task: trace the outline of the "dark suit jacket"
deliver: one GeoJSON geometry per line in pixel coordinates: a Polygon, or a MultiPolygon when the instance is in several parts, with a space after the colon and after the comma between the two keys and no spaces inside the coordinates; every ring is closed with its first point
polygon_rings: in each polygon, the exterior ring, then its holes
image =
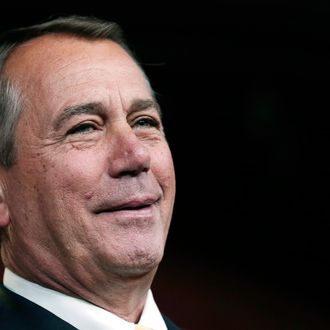
{"type": "MultiPolygon", "coordinates": [[[[0,288],[0,329],[4,330],[68,330],[77,329],[61,319],[47,310],[20,296],[7,289],[1,285],[0,288]]],[[[163,316],[166,324],[169,330],[181,330],[176,326],[167,318],[163,316]]]]}

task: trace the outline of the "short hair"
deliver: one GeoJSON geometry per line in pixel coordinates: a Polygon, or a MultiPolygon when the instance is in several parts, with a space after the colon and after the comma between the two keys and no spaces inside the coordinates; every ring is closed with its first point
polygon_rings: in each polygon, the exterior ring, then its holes
{"type": "Polygon", "coordinates": [[[90,40],[103,39],[109,39],[115,42],[125,49],[134,60],[134,57],[128,47],[124,39],[122,30],[118,24],[93,17],[79,16],[71,15],[73,16],[61,17],[38,24],[26,27],[9,30],[0,35],[0,166],[8,168],[14,164],[16,159],[15,144],[15,132],[20,113],[23,109],[23,101],[22,92],[17,84],[14,84],[4,72],[4,68],[7,60],[16,48],[28,41],[45,35],[58,34],[67,35],[90,40]]]}

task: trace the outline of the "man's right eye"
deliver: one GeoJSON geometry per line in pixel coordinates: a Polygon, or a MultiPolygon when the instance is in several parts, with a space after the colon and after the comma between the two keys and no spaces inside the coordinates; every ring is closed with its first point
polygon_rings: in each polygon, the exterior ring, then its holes
{"type": "Polygon", "coordinates": [[[89,123],[83,123],[76,126],[68,130],[67,135],[76,134],[87,134],[97,129],[96,125],[92,123],[88,122],[89,123]]]}

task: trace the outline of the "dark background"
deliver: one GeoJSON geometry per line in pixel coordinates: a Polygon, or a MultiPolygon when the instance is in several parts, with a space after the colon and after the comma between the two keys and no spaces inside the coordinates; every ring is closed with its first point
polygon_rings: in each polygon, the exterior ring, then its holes
{"type": "Polygon", "coordinates": [[[330,329],[329,298],[330,291],[329,242],[329,213],[330,126],[329,117],[330,57],[330,4],[326,1],[311,1],[295,3],[287,1],[221,1],[211,6],[206,3],[178,8],[173,5],[157,4],[138,12],[128,4],[126,10],[116,10],[109,5],[81,7],[66,9],[30,7],[2,10],[0,29],[33,23],[37,20],[64,14],[90,14],[117,21],[126,33],[126,38],[149,76],[163,110],[168,139],[173,152],[177,175],[177,200],[165,257],[154,284],[154,293],[161,309],[185,329],[224,329],[228,330],[267,329],[330,329]]]}

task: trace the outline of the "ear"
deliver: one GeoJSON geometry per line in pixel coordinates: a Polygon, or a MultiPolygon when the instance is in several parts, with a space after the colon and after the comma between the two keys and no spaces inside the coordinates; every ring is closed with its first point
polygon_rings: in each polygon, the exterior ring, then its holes
{"type": "Polygon", "coordinates": [[[5,199],[5,195],[2,187],[0,183],[0,228],[2,228],[7,227],[10,221],[9,211],[8,206],[5,199]]]}

